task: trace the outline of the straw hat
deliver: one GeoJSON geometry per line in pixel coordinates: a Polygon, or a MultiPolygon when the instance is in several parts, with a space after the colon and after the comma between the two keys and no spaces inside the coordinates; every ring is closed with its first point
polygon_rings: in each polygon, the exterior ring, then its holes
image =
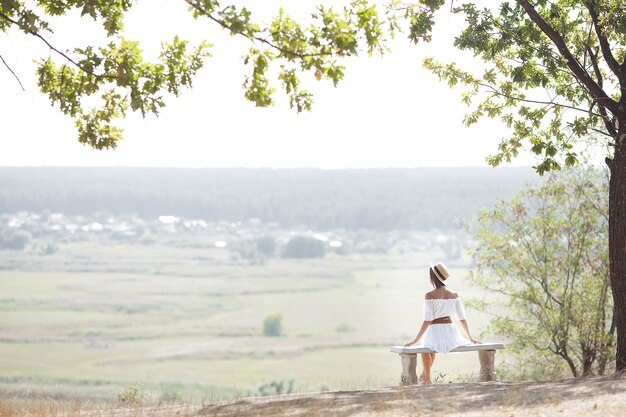
{"type": "Polygon", "coordinates": [[[446,279],[449,277],[449,273],[446,266],[443,263],[439,262],[434,264],[430,264],[430,268],[433,272],[436,277],[441,281],[439,282],[445,283],[446,279]]]}

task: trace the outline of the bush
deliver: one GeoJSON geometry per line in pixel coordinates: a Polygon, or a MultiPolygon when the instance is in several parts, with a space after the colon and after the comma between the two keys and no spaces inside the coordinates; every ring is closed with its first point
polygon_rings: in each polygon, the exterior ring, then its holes
{"type": "Polygon", "coordinates": [[[303,236],[297,236],[290,239],[285,248],[283,255],[284,258],[319,258],[325,256],[325,243],[320,240],[303,236]]]}
{"type": "Polygon", "coordinates": [[[346,323],[342,323],[338,325],[337,325],[335,329],[337,332],[342,333],[351,333],[355,331],[355,329],[350,325],[346,323]]]}
{"type": "Polygon", "coordinates": [[[155,235],[150,233],[144,233],[139,239],[140,243],[145,246],[149,246],[154,244],[158,241],[155,235]]]}
{"type": "Polygon", "coordinates": [[[287,381],[279,380],[281,381],[273,381],[269,383],[262,384],[258,389],[258,393],[262,396],[266,396],[288,394],[294,392],[294,381],[295,380],[291,379],[287,381]]]}
{"type": "Polygon", "coordinates": [[[28,232],[21,230],[15,230],[9,229],[1,232],[0,237],[0,249],[19,250],[23,250],[31,238],[31,236],[28,232]]]}
{"type": "Polygon", "coordinates": [[[270,236],[264,236],[256,239],[256,247],[257,251],[263,255],[270,257],[274,256],[276,248],[276,243],[274,238],[270,236]]]}
{"type": "Polygon", "coordinates": [[[263,322],[263,332],[264,336],[275,337],[279,337],[282,333],[282,315],[279,313],[275,313],[266,317],[263,322]]]}
{"type": "Polygon", "coordinates": [[[255,241],[247,239],[249,240],[241,240],[234,243],[229,246],[229,250],[239,256],[239,259],[254,260],[258,257],[257,250],[257,246],[255,241]]]}
{"type": "Polygon", "coordinates": [[[123,391],[118,394],[118,399],[120,403],[126,405],[135,406],[141,404],[142,398],[142,391],[139,385],[132,384],[125,387],[123,391]]]}
{"type": "Polygon", "coordinates": [[[39,241],[34,245],[34,250],[38,255],[42,255],[44,256],[48,255],[52,255],[58,252],[59,248],[59,246],[53,242],[43,242],[39,241]]]}

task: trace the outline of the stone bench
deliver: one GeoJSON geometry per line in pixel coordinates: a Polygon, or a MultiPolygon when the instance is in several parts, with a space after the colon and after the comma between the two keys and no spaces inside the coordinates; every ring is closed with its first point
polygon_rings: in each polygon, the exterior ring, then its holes
{"type": "MultiPolygon", "coordinates": [[[[450,353],[477,351],[478,353],[480,365],[480,382],[495,381],[496,376],[495,367],[495,350],[502,349],[506,347],[501,343],[483,343],[461,346],[453,349],[450,353]]],[[[416,346],[411,346],[407,347],[401,346],[391,346],[390,351],[400,355],[402,367],[401,385],[410,385],[417,384],[418,379],[416,374],[417,358],[417,353],[438,353],[428,348],[416,346]]]]}

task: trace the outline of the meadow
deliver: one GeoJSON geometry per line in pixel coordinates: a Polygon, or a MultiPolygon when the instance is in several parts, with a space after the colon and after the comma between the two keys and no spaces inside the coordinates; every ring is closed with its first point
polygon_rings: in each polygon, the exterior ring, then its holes
{"type": "MultiPolygon", "coordinates": [[[[93,242],[64,242],[57,253],[44,256],[28,252],[0,251],[0,397],[23,398],[37,394],[52,398],[75,398],[116,403],[120,393],[137,390],[140,398],[147,401],[214,401],[258,394],[273,382],[296,392],[373,388],[398,385],[401,364],[396,354],[388,353],[388,347],[413,338],[421,322],[423,293],[429,289],[426,274],[429,261],[444,259],[443,251],[392,251],[387,254],[327,254],[325,258],[300,260],[272,258],[257,263],[232,258],[226,249],[203,245],[172,245],[162,241],[152,245],[93,242]],[[262,320],[272,312],[283,315],[283,334],[278,337],[263,336],[262,320]]],[[[438,357],[434,370],[442,381],[472,381],[478,370],[478,361],[473,354],[452,354],[438,357]]],[[[447,262],[452,274],[450,289],[460,291],[464,300],[481,295],[467,284],[469,259],[464,258],[447,262]]],[[[477,336],[490,317],[468,308],[470,327],[477,336]]]]}

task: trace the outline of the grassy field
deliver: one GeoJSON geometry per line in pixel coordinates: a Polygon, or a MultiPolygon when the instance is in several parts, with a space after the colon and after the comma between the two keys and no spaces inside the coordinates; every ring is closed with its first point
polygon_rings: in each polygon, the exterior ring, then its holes
{"type": "MultiPolygon", "coordinates": [[[[421,322],[423,293],[429,289],[426,276],[428,262],[442,258],[442,253],[417,253],[410,255],[331,255],[319,260],[294,260],[272,259],[258,265],[230,260],[225,249],[118,244],[67,243],[53,256],[41,256],[17,252],[0,251],[0,395],[21,397],[37,391],[52,397],[76,396],[86,399],[117,401],[117,395],[129,387],[139,387],[143,398],[155,400],[216,400],[256,394],[260,386],[271,381],[292,381],[295,392],[383,387],[399,383],[400,360],[387,350],[391,344],[400,344],[414,336],[421,322]],[[284,335],[266,338],[262,333],[262,320],[271,313],[283,314],[284,335]]],[[[478,361],[473,354],[440,355],[433,369],[447,380],[463,380],[478,372],[478,361]]],[[[451,265],[450,289],[460,291],[465,300],[481,294],[467,284],[467,259],[451,265]]],[[[469,310],[469,322],[476,336],[489,320],[485,315],[469,310]]]]}

